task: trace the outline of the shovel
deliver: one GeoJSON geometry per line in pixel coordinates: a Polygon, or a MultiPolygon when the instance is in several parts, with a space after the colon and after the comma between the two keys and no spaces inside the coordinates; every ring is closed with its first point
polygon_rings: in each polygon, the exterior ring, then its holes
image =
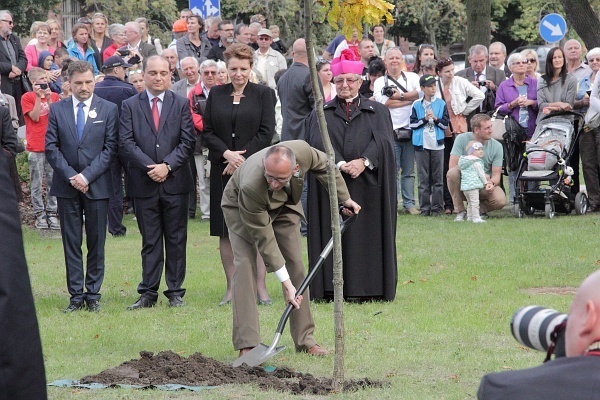
{"type": "MultiPolygon", "coordinates": [[[[287,321],[294,307],[291,303],[288,303],[279,321],[273,341],[270,346],[261,343],[253,349],[237,359],[233,363],[233,367],[237,367],[243,364],[253,367],[261,364],[285,349],[285,345],[277,347],[287,321]]],[[[297,290],[296,299],[305,291],[321,267],[333,248],[333,236],[327,244],[319,256],[318,260],[312,269],[303,281],[297,290]]],[[[354,214],[345,220],[342,219],[340,228],[342,235],[347,226],[351,224],[357,216],[354,214]]]]}

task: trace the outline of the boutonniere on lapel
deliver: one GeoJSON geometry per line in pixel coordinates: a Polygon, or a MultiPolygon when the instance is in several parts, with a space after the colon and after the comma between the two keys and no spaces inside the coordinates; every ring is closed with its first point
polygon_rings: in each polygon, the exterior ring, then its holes
{"type": "Polygon", "coordinates": [[[97,117],[97,114],[96,109],[93,109],[89,111],[88,116],[89,118],[93,119],[97,117]]]}

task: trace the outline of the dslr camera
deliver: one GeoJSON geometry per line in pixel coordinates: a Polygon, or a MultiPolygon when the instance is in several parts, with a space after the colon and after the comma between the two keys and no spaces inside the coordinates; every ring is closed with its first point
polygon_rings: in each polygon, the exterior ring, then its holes
{"type": "Polygon", "coordinates": [[[39,85],[40,89],[44,90],[48,89],[48,84],[46,83],[42,83],[40,84],[39,85]]]}
{"type": "Polygon", "coordinates": [[[478,83],[480,87],[485,86],[486,86],[486,81],[478,81],[478,83]]]}
{"type": "Polygon", "coordinates": [[[387,97],[391,97],[393,96],[395,87],[393,86],[384,86],[381,91],[382,95],[387,97]]]}
{"type": "Polygon", "coordinates": [[[522,345],[535,350],[547,352],[547,356],[544,362],[551,359],[552,353],[557,358],[565,356],[565,333],[567,321],[567,314],[561,313],[555,310],[534,305],[522,307],[515,312],[510,323],[512,336],[522,345]]]}

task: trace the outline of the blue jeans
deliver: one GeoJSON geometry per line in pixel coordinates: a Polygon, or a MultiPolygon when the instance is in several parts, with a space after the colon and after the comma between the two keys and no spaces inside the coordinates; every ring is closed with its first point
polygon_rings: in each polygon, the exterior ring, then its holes
{"type": "Polygon", "coordinates": [[[397,172],[401,171],[401,175],[397,179],[397,193],[401,194],[404,209],[416,208],[414,191],[415,179],[414,171],[415,159],[415,150],[411,140],[403,142],[395,141],[394,142],[395,157],[397,172]]]}

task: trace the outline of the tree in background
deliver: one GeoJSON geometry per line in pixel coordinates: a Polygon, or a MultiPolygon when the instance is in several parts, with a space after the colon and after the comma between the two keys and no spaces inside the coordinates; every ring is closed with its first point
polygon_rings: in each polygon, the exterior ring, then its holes
{"type": "Polygon", "coordinates": [[[0,9],[4,9],[8,10],[12,13],[14,22],[14,31],[20,38],[28,38],[31,25],[35,20],[47,20],[49,10],[56,10],[59,6],[61,0],[3,0],[0,9]]]}
{"type": "Polygon", "coordinates": [[[481,44],[489,47],[491,36],[491,0],[466,0],[465,2],[467,13],[467,31],[465,48],[467,49],[476,44],[481,44]]]}
{"type": "Polygon", "coordinates": [[[461,0],[400,0],[396,2],[397,7],[394,24],[388,31],[391,35],[403,37],[416,44],[427,43],[433,44],[437,48],[459,41],[463,40],[466,17],[465,6],[461,0]]]}
{"type": "Polygon", "coordinates": [[[568,20],[573,26],[589,50],[594,47],[600,46],[600,33],[598,29],[600,25],[600,21],[598,17],[598,1],[593,2],[596,7],[593,7],[591,2],[587,0],[560,0],[564,8],[568,20]]]}

